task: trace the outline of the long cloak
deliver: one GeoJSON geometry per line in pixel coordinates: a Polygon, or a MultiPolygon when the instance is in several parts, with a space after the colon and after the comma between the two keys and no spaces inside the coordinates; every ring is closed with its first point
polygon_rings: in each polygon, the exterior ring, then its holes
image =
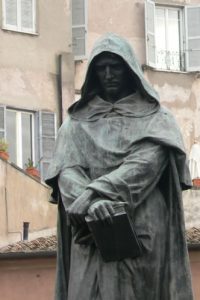
{"type": "Polygon", "coordinates": [[[181,190],[189,188],[191,184],[182,138],[178,127],[173,117],[169,111],[161,107],[156,93],[145,80],[132,52],[125,41],[117,36],[109,34],[96,44],[89,65],[81,100],[70,108],[68,117],[59,130],[53,159],[49,169],[48,176],[46,181],[53,189],[51,202],[58,203],[59,210],[58,227],[58,254],[56,296],[56,300],[93,300],[130,300],[193,300],[192,294],[189,264],[185,235],[181,190]],[[71,203],[88,190],[92,190],[100,196],[113,201],[124,201],[129,203],[131,217],[138,235],[144,247],[144,252],[141,258],[134,259],[127,259],[120,262],[103,263],[97,249],[75,244],[71,235],[71,229],[66,220],[65,212],[71,203]],[[140,91],[112,104],[105,101],[97,95],[89,96],[92,88],[91,75],[91,69],[93,58],[103,51],[110,51],[120,55],[126,62],[130,68],[138,77],[141,87],[140,91]]]}

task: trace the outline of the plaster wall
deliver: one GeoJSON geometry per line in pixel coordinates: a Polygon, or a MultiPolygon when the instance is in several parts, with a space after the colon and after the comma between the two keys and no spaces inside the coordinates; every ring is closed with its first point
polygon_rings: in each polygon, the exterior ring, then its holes
{"type": "MultiPolygon", "coordinates": [[[[58,111],[59,94],[58,89],[59,61],[59,55],[64,52],[72,53],[71,30],[71,7],[70,0],[59,0],[55,1],[48,0],[44,1],[36,1],[37,5],[37,34],[27,34],[1,29],[0,32],[0,38],[1,42],[0,47],[0,103],[15,107],[33,110],[42,109],[48,109],[52,111],[58,111]]],[[[2,15],[1,11],[2,7],[0,4],[0,21],[2,24],[2,15]]]]}
{"type": "Polygon", "coordinates": [[[200,228],[200,217],[199,219],[200,213],[200,190],[188,190],[183,192],[183,201],[184,209],[185,221],[186,229],[188,230],[195,227],[198,228],[200,228]]]}
{"type": "Polygon", "coordinates": [[[160,96],[161,103],[172,111],[179,125],[182,132],[187,152],[188,153],[190,152],[191,146],[196,138],[200,143],[200,78],[199,73],[195,72],[191,73],[186,73],[168,72],[160,71],[146,70],[145,75],[147,79],[153,86],[156,89],[160,96]]]}
{"type": "MultiPolygon", "coordinates": [[[[56,261],[55,256],[51,258],[42,258],[14,259],[10,260],[6,259],[1,259],[0,262],[0,294],[2,299],[11,300],[19,300],[23,299],[30,300],[40,299],[45,300],[53,300],[54,298],[55,275],[56,267],[56,261]]],[[[195,300],[200,300],[200,290],[199,286],[200,270],[200,251],[190,251],[189,254],[192,277],[193,291],[194,289],[195,300]]]]}
{"type": "Polygon", "coordinates": [[[20,299],[33,300],[37,299],[46,300],[53,300],[54,298],[55,275],[56,265],[56,261],[55,257],[51,258],[15,259],[7,260],[0,260],[0,291],[1,299],[12,300],[22,300],[20,299]]]}
{"type": "Polygon", "coordinates": [[[30,222],[29,228],[30,234],[36,232],[54,228],[56,227],[57,207],[48,203],[48,201],[50,194],[50,189],[44,184],[27,175],[24,171],[20,171],[19,168],[14,167],[8,163],[5,162],[0,159],[0,209],[1,213],[0,224],[0,244],[3,245],[10,243],[17,240],[21,240],[23,229],[23,222],[30,222]]]}

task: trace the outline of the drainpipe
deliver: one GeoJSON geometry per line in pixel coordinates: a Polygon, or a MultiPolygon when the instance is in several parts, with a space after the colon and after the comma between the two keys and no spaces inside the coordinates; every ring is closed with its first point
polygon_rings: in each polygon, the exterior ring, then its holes
{"type": "Polygon", "coordinates": [[[66,53],[61,53],[59,59],[59,82],[59,92],[61,99],[61,113],[60,111],[61,119],[61,123],[62,123],[66,116],[68,107],[74,102],[75,94],[74,82],[75,72],[75,67],[74,58],[73,54],[69,52],[64,52],[66,53]]]}

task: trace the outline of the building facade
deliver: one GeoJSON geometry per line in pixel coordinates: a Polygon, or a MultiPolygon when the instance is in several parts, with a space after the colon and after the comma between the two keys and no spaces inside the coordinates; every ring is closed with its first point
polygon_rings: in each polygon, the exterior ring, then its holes
{"type": "Polygon", "coordinates": [[[39,164],[43,179],[45,176],[54,143],[57,129],[60,125],[62,120],[62,112],[73,97],[73,67],[71,17],[71,2],[68,0],[48,1],[28,0],[0,0],[0,41],[0,138],[5,138],[9,145],[10,161],[23,169],[29,158],[35,164],[39,164]],[[67,95],[64,100],[63,93],[64,89],[67,95]],[[63,79],[63,72],[68,79],[63,79]]]}
{"type": "Polygon", "coordinates": [[[107,32],[114,32],[123,36],[131,43],[144,71],[145,76],[158,92],[160,96],[161,103],[170,109],[174,114],[179,124],[182,131],[188,154],[195,139],[200,142],[200,75],[200,0],[157,0],[153,1],[149,0],[115,0],[107,1],[88,0],[76,2],[82,3],[82,10],[84,10],[85,19],[83,23],[85,24],[85,47],[80,42],[79,48],[76,52],[75,83],[77,98],[84,78],[87,62],[87,58],[96,39],[103,34],[107,32]]]}
{"type": "Polygon", "coordinates": [[[74,62],[72,50],[72,27],[71,0],[44,1],[34,0],[0,0],[0,134],[0,141],[5,139],[8,144],[9,162],[0,161],[0,205],[2,213],[0,224],[0,245],[14,242],[23,239],[23,222],[30,222],[29,237],[33,238],[42,235],[50,234],[55,231],[57,214],[56,208],[48,204],[50,192],[43,182],[52,155],[56,134],[67,108],[74,99],[74,62]],[[36,180],[26,174],[24,170],[29,162],[37,166],[41,174],[41,180],[36,180]]]}

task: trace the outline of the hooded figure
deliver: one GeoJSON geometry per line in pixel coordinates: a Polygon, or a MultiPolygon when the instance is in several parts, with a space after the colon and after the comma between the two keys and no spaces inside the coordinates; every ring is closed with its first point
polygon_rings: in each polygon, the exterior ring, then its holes
{"type": "Polygon", "coordinates": [[[57,267],[56,300],[183,300],[193,300],[192,294],[189,264],[185,235],[182,201],[182,190],[190,188],[191,184],[182,138],[178,127],[173,117],[169,111],[160,106],[158,96],[154,89],[145,80],[141,69],[129,44],[122,38],[114,34],[109,33],[98,40],[95,45],[90,58],[80,100],[70,107],[67,118],[59,130],[53,158],[49,168],[46,182],[53,188],[51,202],[58,203],[58,246],[57,267]],[[85,235],[84,231],[86,227],[85,216],[88,214],[103,222],[112,218],[112,207],[117,203],[128,203],[128,212],[142,246],[142,256],[135,258],[128,258],[118,261],[104,262],[98,250],[94,245],[90,234],[85,235]],[[111,79],[104,81],[104,75],[111,79]],[[114,74],[109,74],[111,68],[114,74]],[[121,77],[120,81],[114,80],[121,77]]]}

